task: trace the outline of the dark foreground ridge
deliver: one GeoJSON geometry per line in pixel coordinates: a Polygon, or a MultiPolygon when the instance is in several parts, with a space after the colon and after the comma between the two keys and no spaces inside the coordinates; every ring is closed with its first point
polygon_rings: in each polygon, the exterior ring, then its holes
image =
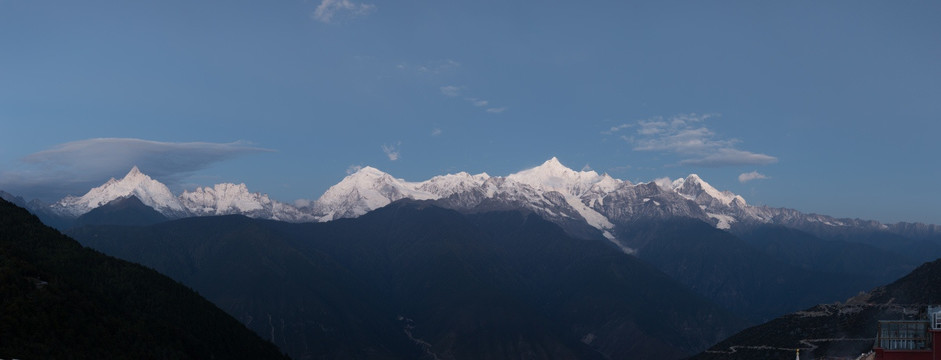
{"type": "Polygon", "coordinates": [[[794,359],[796,348],[801,350],[801,359],[854,359],[862,353],[870,351],[874,343],[879,320],[916,320],[924,318],[927,306],[941,304],[941,259],[922,265],[904,277],[890,284],[859,295],[841,303],[818,305],[808,309],[783,316],[761,325],[746,329],[692,358],[696,360],[717,359],[794,359]]]}
{"type": "Polygon", "coordinates": [[[77,242],[42,224],[35,216],[5,200],[0,200],[0,358],[43,359],[101,358],[106,359],[286,359],[275,346],[265,341],[190,289],[150,269],[105,255],[83,247],[77,242]]]}

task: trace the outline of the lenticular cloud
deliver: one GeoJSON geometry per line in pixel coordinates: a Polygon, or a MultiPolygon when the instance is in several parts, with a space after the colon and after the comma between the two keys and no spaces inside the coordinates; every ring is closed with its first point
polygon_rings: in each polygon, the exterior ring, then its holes
{"type": "Polygon", "coordinates": [[[163,142],[131,138],[96,138],[65,143],[46,150],[31,154],[22,159],[22,168],[0,174],[0,186],[28,195],[41,197],[73,192],[77,189],[87,189],[88,184],[100,183],[104,179],[123,174],[134,166],[138,166],[154,176],[169,181],[184,174],[203,169],[214,163],[251,153],[268,152],[273,150],[256,147],[247,142],[239,141],[228,143],[188,142],[163,142]]]}

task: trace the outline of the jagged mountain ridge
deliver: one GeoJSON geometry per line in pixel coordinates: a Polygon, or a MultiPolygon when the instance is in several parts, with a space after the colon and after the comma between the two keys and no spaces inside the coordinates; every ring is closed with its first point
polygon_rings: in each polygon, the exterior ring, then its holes
{"type": "Polygon", "coordinates": [[[186,211],[178,198],[171,193],[167,186],[142,173],[135,165],[121,180],[113,178],[101,186],[92,189],[81,197],[68,196],[51,205],[53,212],[66,216],[78,217],[94,209],[118,199],[134,196],[146,205],[170,217],[181,217],[185,215],[186,211]]]}
{"type": "Polygon", "coordinates": [[[569,232],[585,237],[604,237],[630,252],[616,237],[615,229],[640,219],[661,219],[679,217],[698,219],[721,229],[750,224],[775,224],[807,230],[819,235],[849,229],[860,231],[888,231],[921,238],[941,238],[941,227],[934,225],[901,223],[888,225],[873,221],[854,219],[839,219],[823,215],[807,214],[791,209],[749,205],[742,196],[717,189],[695,174],[675,180],[663,179],[636,184],[592,171],[575,171],[565,166],[555,156],[539,166],[505,176],[491,176],[485,173],[472,175],[465,172],[437,176],[422,182],[408,182],[369,166],[361,168],[330,188],[316,200],[304,206],[296,206],[272,200],[265,194],[250,192],[244,184],[225,183],[184,192],[175,197],[165,185],[149,177],[135,167],[121,180],[112,179],[80,197],[70,196],[48,206],[31,201],[30,208],[38,212],[50,212],[61,216],[74,218],[117,199],[133,196],[169,218],[197,216],[240,214],[250,217],[295,222],[325,221],[355,217],[402,199],[433,200],[441,206],[467,212],[498,210],[522,210],[534,213],[563,226],[569,232]]]}
{"type": "Polygon", "coordinates": [[[257,218],[295,222],[312,221],[317,220],[310,215],[299,211],[296,207],[270,199],[266,194],[249,192],[245,184],[223,183],[184,192],[178,196],[173,195],[167,186],[143,173],[135,166],[121,179],[112,178],[104,184],[91,190],[83,196],[68,196],[50,205],[33,202],[29,204],[32,211],[49,212],[67,218],[77,218],[110,203],[133,197],[170,219],[200,216],[239,214],[257,218]]]}
{"type": "Polygon", "coordinates": [[[239,214],[255,218],[296,222],[315,220],[310,215],[300,212],[296,207],[270,199],[267,194],[255,193],[250,192],[245,184],[222,183],[209,187],[196,188],[193,192],[184,191],[179,198],[183,206],[192,214],[198,216],[226,215],[239,214]]]}
{"type": "Polygon", "coordinates": [[[592,171],[576,171],[566,167],[553,157],[539,166],[502,177],[485,174],[471,175],[466,173],[438,176],[423,182],[407,182],[368,166],[348,176],[325,192],[314,204],[305,209],[323,221],[344,217],[355,217],[394,201],[406,198],[418,200],[432,199],[441,206],[471,212],[505,209],[521,209],[533,212],[562,226],[573,233],[602,235],[627,251],[632,250],[615,237],[615,229],[641,219],[694,218],[726,230],[739,225],[749,226],[771,224],[803,229],[822,236],[832,233],[844,233],[849,229],[855,231],[886,231],[919,238],[941,238],[941,227],[934,225],[901,223],[886,225],[876,221],[855,219],[838,219],[830,216],[804,213],[791,209],[749,205],[742,196],[717,189],[695,174],[676,180],[663,179],[635,184],[592,171]]]}

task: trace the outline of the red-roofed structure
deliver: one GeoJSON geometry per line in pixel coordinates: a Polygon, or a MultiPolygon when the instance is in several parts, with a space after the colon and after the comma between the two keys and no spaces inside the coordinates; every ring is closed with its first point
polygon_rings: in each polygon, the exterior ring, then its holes
{"type": "Polygon", "coordinates": [[[941,360],[941,307],[928,307],[926,319],[922,320],[894,320],[880,321],[876,339],[873,349],[876,360],[941,360]]]}

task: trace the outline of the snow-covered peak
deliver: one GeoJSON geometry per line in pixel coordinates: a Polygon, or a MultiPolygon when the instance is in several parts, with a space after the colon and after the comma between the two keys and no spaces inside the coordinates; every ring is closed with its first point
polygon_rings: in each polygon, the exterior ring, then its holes
{"type": "Polygon", "coordinates": [[[563,165],[556,157],[552,157],[541,165],[509,175],[507,179],[528,185],[541,190],[554,191],[580,196],[592,188],[593,185],[602,181],[607,181],[603,186],[607,188],[614,185],[610,176],[603,177],[594,171],[575,171],[563,165]]]}
{"type": "Polygon", "coordinates": [[[346,177],[339,183],[329,188],[315,203],[314,211],[321,221],[327,221],[347,217],[354,217],[384,206],[394,201],[405,198],[419,200],[438,199],[437,195],[418,189],[421,183],[411,183],[402,179],[398,179],[373,167],[366,166],[346,177]]]}
{"type": "Polygon", "coordinates": [[[592,191],[603,193],[608,193],[614,191],[619,186],[625,183],[630,184],[628,181],[623,181],[616,179],[605,173],[600,178],[592,187],[592,191]]]}
{"type": "Polygon", "coordinates": [[[351,176],[355,178],[364,177],[374,177],[389,176],[388,174],[378,169],[371,166],[364,166],[352,174],[347,177],[351,176]]]}
{"type": "Polygon", "coordinates": [[[565,166],[559,161],[557,157],[553,156],[553,157],[546,161],[541,165],[539,167],[558,170],[559,171],[572,170],[565,166]]]}
{"type": "Polygon", "coordinates": [[[515,178],[516,181],[525,180],[561,180],[575,178],[579,177],[583,173],[587,175],[595,176],[599,175],[595,171],[577,172],[563,165],[555,156],[541,164],[541,165],[509,175],[508,178],[515,178]]]}
{"type": "Polygon", "coordinates": [[[185,191],[179,197],[182,204],[193,214],[198,216],[240,214],[252,217],[295,222],[302,221],[314,221],[315,217],[301,211],[296,207],[273,200],[266,194],[250,192],[245,184],[222,183],[209,187],[196,188],[193,192],[185,191]]]}
{"type": "Polygon", "coordinates": [[[575,171],[561,164],[555,156],[539,166],[512,174],[506,177],[507,180],[527,185],[542,192],[556,191],[562,195],[566,203],[587,221],[589,225],[602,230],[613,228],[613,224],[603,215],[591,208],[589,204],[593,204],[591,190],[601,183],[597,189],[617,188],[616,180],[606,175],[601,177],[596,171],[575,171]]]}
{"type": "Polygon", "coordinates": [[[271,202],[267,195],[259,194],[250,192],[245,184],[220,183],[210,187],[196,188],[193,192],[185,191],[180,196],[182,203],[194,213],[201,215],[217,215],[237,213],[246,213],[263,209],[266,204],[270,204],[271,202]]]}
{"type": "Polygon", "coordinates": [[[433,194],[437,197],[441,198],[450,196],[456,193],[468,192],[475,188],[479,188],[483,186],[484,182],[490,178],[489,174],[484,173],[473,175],[466,172],[458,172],[460,173],[436,176],[419,184],[417,190],[433,194]]]}
{"type": "MultiPolygon", "coordinates": [[[[396,192],[400,192],[403,194],[410,194],[415,192],[420,183],[411,183],[401,179],[395,178],[387,173],[370,166],[365,166],[354,173],[347,176],[339,183],[329,188],[320,198],[318,202],[331,199],[331,195],[339,195],[348,193],[350,190],[355,189],[368,192],[377,192],[381,193],[396,192]]],[[[424,198],[433,198],[429,195],[420,197],[424,198]]]]}
{"type": "Polygon", "coordinates": [[[79,216],[89,211],[119,198],[135,196],[144,204],[164,214],[172,217],[183,215],[186,211],[180,202],[165,185],[141,172],[135,165],[122,179],[118,180],[112,178],[104,184],[91,190],[81,197],[70,196],[63,199],[53,205],[54,211],[71,216],[79,216]]]}
{"type": "Polygon", "coordinates": [[[682,195],[701,204],[709,201],[709,199],[702,199],[703,195],[713,199],[726,206],[731,206],[734,204],[741,207],[746,205],[744,198],[728,191],[719,191],[696,174],[690,174],[684,179],[678,179],[672,183],[673,190],[682,195]]]}

